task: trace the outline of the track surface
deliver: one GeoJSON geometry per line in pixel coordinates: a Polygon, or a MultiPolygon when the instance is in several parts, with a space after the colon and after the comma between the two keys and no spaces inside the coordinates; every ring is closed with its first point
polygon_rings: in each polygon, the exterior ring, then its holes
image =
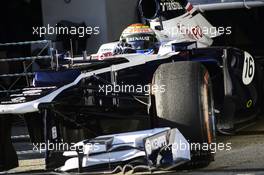
{"type": "MultiPolygon", "coordinates": [[[[215,175],[222,174],[249,175],[260,174],[264,174],[264,119],[262,119],[242,130],[235,136],[219,136],[217,140],[222,143],[231,143],[232,149],[229,151],[218,151],[215,158],[215,161],[210,164],[211,165],[203,169],[199,169],[192,171],[177,172],[167,173],[170,174],[217,174],[215,175]]],[[[33,171],[37,170],[36,175],[39,169],[43,174],[44,165],[43,154],[36,153],[32,152],[32,146],[28,143],[21,141],[14,144],[18,152],[19,157],[20,161],[19,160],[20,167],[15,169],[10,170],[8,173],[17,173],[33,171]]],[[[19,127],[14,129],[14,133],[27,134],[23,128],[19,127]]],[[[46,174],[52,174],[50,172],[46,174]]]]}

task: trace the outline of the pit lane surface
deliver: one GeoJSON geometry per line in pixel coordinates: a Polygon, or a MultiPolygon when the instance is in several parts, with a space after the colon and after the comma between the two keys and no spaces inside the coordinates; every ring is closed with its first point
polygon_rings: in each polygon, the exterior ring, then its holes
{"type": "MultiPolygon", "coordinates": [[[[173,172],[167,172],[166,174],[216,174],[226,174],[245,175],[264,174],[264,118],[252,124],[242,130],[235,136],[218,136],[218,143],[231,143],[232,149],[229,151],[218,151],[215,158],[215,161],[213,162],[206,168],[189,171],[173,172]]],[[[23,151],[28,151],[30,152],[29,148],[31,148],[28,142],[15,143],[16,149],[20,151],[19,159],[24,159],[19,161],[20,167],[8,171],[8,173],[20,173],[32,171],[30,172],[35,174],[43,174],[44,164],[44,160],[41,158],[42,156],[35,153],[27,154],[23,154],[23,151]]],[[[166,172],[161,172],[157,172],[154,174],[163,174],[166,172]]],[[[46,174],[58,174],[49,172],[46,174]]]]}
{"type": "Polygon", "coordinates": [[[213,170],[215,169],[219,170],[254,169],[264,169],[264,121],[263,119],[255,123],[251,124],[246,128],[238,132],[237,136],[225,136],[219,137],[218,142],[231,143],[233,148],[229,151],[221,151],[217,152],[214,162],[210,164],[211,165],[205,169],[209,170],[213,170]]]}

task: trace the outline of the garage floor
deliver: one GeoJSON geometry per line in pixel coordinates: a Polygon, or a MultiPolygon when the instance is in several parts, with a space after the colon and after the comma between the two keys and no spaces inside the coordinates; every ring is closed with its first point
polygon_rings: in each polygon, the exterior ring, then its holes
{"type": "MultiPolygon", "coordinates": [[[[218,136],[218,142],[228,143],[232,144],[232,151],[220,151],[216,153],[215,161],[211,163],[209,167],[189,172],[177,172],[177,174],[206,174],[204,173],[213,174],[245,174],[249,175],[254,174],[263,174],[264,170],[264,119],[261,119],[255,123],[250,125],[242,130],[235,136],[218,136]]],[[[32,152],[32,146],[27,142],[23,142],[23,138],[21,142],[15,143],[15,146],[18,152],[19,158],[24,160],[20,160],[19,163],[20,167],[10,170],[9,173],[16,173],[28,171],[44,170],[44,160],[42,159],[43,155],[32,152]]],[[[16,127],[15,132],[21,133],[26,132],[22,127],[16,127]]]]}

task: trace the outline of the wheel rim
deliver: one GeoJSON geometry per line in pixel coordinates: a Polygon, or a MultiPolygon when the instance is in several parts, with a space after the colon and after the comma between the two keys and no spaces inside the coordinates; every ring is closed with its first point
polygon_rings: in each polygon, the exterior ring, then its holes
{"type": "Polygon", "coordinates": [[[202,105],[204,121],[205,129],[204,127],[207,136],[207,140],[209,144],[213,143],[215,140],[215,126],[214,121],[215,123],[214,106],[213,99],[212,88],[209,73],[210,72],[206,71],[203,78],[202,91],[202,105]]]}

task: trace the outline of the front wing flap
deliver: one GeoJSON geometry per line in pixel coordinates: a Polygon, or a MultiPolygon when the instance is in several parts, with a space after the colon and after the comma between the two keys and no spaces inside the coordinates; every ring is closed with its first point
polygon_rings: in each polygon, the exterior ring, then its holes
{"type": "Polygon", "coordinates": [[[155,128],[155,129],[133,132],[111,135],[102,136],[89,140],[82,141],[76,144],[75,145],[76,150],[72,151],[66,151],[62,154],[69,158],[62,167],[61,167],[56,170],[65,172],[74,171],[82,169],[88,172],[95,171],[102,171],[112,173],[118,169],[121,170],[125,168],[129,165],[132,170],[138,166],[145,167],[150,170],[157,169],[168,170],[187,162],[190,160],[190,150],[188,149],[180,149],[180,145],[185,144],[186,148],[188,148],[189,143],[187,141],[178,129],[162,128],[155,128]]]}

